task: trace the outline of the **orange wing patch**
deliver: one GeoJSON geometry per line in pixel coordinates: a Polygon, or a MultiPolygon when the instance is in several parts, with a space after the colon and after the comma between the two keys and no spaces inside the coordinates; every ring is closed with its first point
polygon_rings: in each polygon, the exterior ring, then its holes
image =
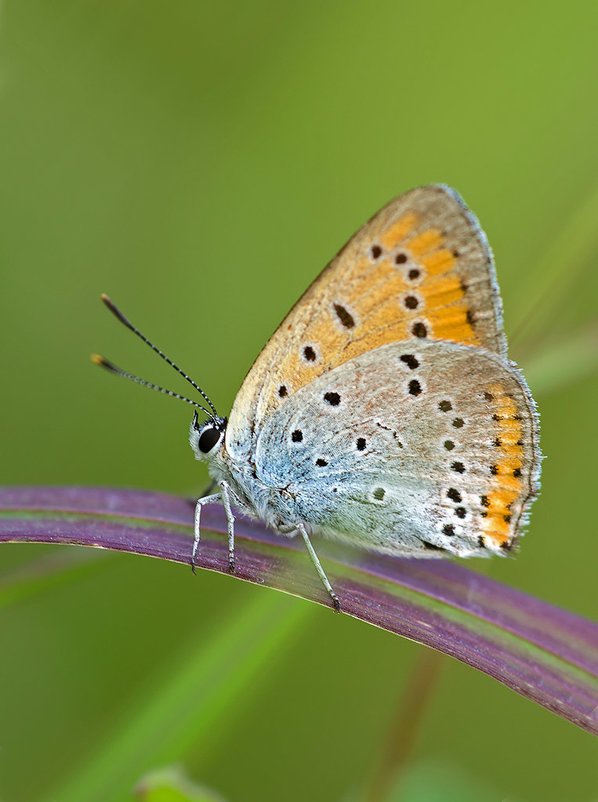
{"type": "Polygon", "coordinates": [[[493,385],[487,388],[486,392],[492,399],[495,410],[494,417],[497,424],[497,444],[499,451],[499,456],[492,467],[493,480],[491,484],[491,490],[485,498],[485,512],[482,524],[484,536],[494,541],[496,545],[505,546],[510,544],[513,532],[517,529],[518,511],[513,508],[516,502],[521,501],[524,490],[522,475],[525,459],[523,426],[515,401],[507,394],[501,385],[493,385]]]}
{"type": "Polygon", "coordinates": [[[388,249],[392,249],[398,243],[411,233],[418,223],[418,219],[414,213],[408,212],[395,222],[390,224],[382,234],[380,238],[383,245],[388,249]]]}

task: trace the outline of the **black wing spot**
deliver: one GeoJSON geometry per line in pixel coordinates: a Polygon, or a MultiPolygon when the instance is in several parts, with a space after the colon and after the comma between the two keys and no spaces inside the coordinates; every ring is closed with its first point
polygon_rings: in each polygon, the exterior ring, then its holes
{"type": "Polygon", "coordinates": [[[456,472],[461,474],[465,472],[465,467],[463,463],[458,461],[451,463],[451,468],[456,472]]]}
{"type": "Polygon", "coordinates": [[[292,441],[295,442],[302,442],[303,438],[303,434],[301,430],[297,429],[292,432],[291,437],[292,441]]]}
{"type": "Polygon", "coordinates": [[[326,392],[324,395],[324,400],[332,406],[338,406],[340,403],[340,395],[336,392],[326,392]]]}
{"type": "Polygon", "coordinates": [[[342,325],[346,328],[352,328],[356,325],[353,317],[345,307],[335,302],[334,307],[335,311],[342,325]]]}
{"type": "Polygon", "coordinates": [[[361,451],[365,450],[366,446],[366,442],[365,438],[361,437],[359,437],[356,442],[356,446],[357,450],[361,451]]]}
{"type": "Polygon", "coordinates": [[[483,536],[480,535],[478,538],[478,546],[483,549],[487,548],[486,547],[486,544],[483,536]]]}
{"type": "Polygon", "coordinates": [[[498,467],[495,465],[491,465],[490,470],[490,474],[495,476],[496,475],[498,474],[498,467]]]}
{"type": "Polygon", "coordinates": [[[454,525],[450,524],[445,524],[443,527],[443,533],[448,536],[454,536],[455,534],[455,530],[454,525]]]}
{"type": "Polygon", "coordinates": [[[382,248],[378,245],[373,245],[371,248],[371,255],[374,260],[378,260],[382,253],[382,248]]]}
{"type": "Polygon", "coordinates": [[[418,360],[414,355],[409,354],[405,354],[400,356],[400,360],[406,364],[412,371],[418,368],[420,364],[418,360]]]}
{"type": "Polygon", "coordinates": [[[411,295],[405,297],[404,304],[407,309],[413,310],[417,308],[419,304],[418,297],[411,295]]]}
{"type": "Polygon", "coordinates": [[[460,494],[458,490],[454,488],[450,488],[447,493],[447,497],[453,501],[457,503],[461,502],[462,500],[461,494],[460,494]]]}
{"type": "Polygon", "coordinates": [[[463,507],[457,507],[455,510],[455,514],[461,519],[462,519],[466,517],[466,509],[463,507]]]}
{"type": "Polygon", "coordinates": [[[397,254],[395,258],[395,262],[397,265],[406,263],[408,259],[407,255],[406,254],[401,252],[397,254]]]}
{"type": "Polygon", "coordinates": [[[461,418],[455,418],[452,422],[453,427],[457,428],[461,428],[464,424],[464,420],[461,418]]]}
{"type": "Polygon", "coordinates": [[[312,346],[304,346],[303,352],[304,358],[308,361],[315,361],[316,357],[316,352],[312,346]]]}
{"type": "Polygon", "coordinates": [[[487,496],[485,495],[481,495],[480,498],[481,505],[484,507],[489,507],[489,500],[487,496]]]}
{"type": "Polygon", "coordinates": [[[452,405],[450,401],[446,400],[444,400],[439,403],[439,409],[444,412],[450,411],[452,409],[452,405]]]}
{"type": "Polygon", "coordinates": [[[322,467],[324,467],[328,465],[328,463],[325,459],[321,458],[318,458],[316,461],[316,465],[322,467]]]}
{"type": "Polygon", "coordinates": [[[408,278],[411,280],[415,280],[419,278],[420,276],[420,270],[414,268],[414,269],[409,270],[408,274],[408,278]]]}
{"type": "Polygon", "coordinates": [[[282,398],[287,396],[288,392],[287,388],[284,384],[280,386],[278,390],[278,396],[282,398]]]}
{"type": "Polygon", "coordinates": [[[427,338],[427,329],[424,323],[419,321],[413,325],[412,329],[412,333],[415,337],[422,338],[427,338]]]}
{"type": "Polygon", "coordinates": [[[422,389],[419,380],[414,379],[409,382],[409,393],[415,396],[419,395],[422,391],[422,389]]]}
{"type": "Polygon", "coordinates": [[[449,451],[455,448],[455,444],[453,441],[449,440],[445,440],[444,443],[444,448],[449,451]]]}
{"type": "Polygon", "coordinates": [[[375,489],[374,488],[373,494],[374,498],[378,500],[383,500],[385,495],[385,489],[380,487],[379,487],[375,489]]]}

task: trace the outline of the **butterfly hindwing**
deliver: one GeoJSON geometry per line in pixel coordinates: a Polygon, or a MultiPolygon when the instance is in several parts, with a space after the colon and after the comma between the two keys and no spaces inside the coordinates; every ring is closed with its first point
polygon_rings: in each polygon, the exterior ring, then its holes
{"type": "Polygon", "coordinates": [[[445,343],[412,340],[383,346],[350,360],[304,386],[266,420],[254,453],[257,477],[270,487],[284,488],[296,516],[318,532],[385,553],[436,556],[439,550],[463,556],[508,550],[536,492],[539,460],[535,408],[526,385],[519,373],[498,356],[485,350],[445,343]]]}

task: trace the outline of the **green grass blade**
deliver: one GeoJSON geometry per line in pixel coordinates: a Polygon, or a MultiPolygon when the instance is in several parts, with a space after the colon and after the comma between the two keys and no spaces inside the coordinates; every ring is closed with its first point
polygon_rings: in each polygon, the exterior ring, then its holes
{"type": "Polygon", "coordinates": [[[211,641],[197,643],[182,658],[170,676],[148,691],[141,700],[128,711],[124,719],[70,779],[47,795],[44,802],[114,802],[130,800],[133,787],[142,775],[153,767],[178,760],[192,747],[205,740],[217,719],[224,716],[226,710],[239,703],[242,693],[263,677],[290,639],[294,638],[312,610],[306,606],[294,605],[277,594],[265,593],[251,607],[236,611],[211,641]]]}
{"type": "Polygon", "coordinates": [[[509,301],[509,314],[514,323],[514,334],[510,337],[511,345],[531,341],[541,336],[543,332],[550,330],[568,290],[574,292],[572,288],[581,286],[580,275],[594,263],[591,269],[595,270],[595,263],[598,258],[598,188],[591,192],[588,198],[575,209],[567,223],[558,232],[545,256],[526,272],[520,274],[517,295],[509,301]]]}
{"type": "Polygon", "coordinates": [[[526,365],[526,372],[530,385],[538,397],[545,397],[571,383],[582,379],[598,371],[598,324],[594,324],[578,332],[529,358],[526,365]]]}

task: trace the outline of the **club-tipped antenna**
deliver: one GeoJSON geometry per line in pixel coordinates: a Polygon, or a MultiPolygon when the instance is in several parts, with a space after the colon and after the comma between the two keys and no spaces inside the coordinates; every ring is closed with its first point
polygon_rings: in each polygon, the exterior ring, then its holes
{"type": "MultiPolygon", "coordinates": [[[[218,415],[214,405],[206,394],[193,379],[192,379],[132,324],[106,294],[102,293],[101,298],[103,302],[116,318],[130,330],[135,334],[155,352],[190,383],[201,395],[211,408],[212,413],[206,411],[209,416],[218,419],[218,415]]],[[[133,380],[150,386],[148,383],[130,374],[120,371],[120,375],[125,375],[133,380]]],[[[158,388],[163,392],[169,393],[175,397],[178,394],[158,388]]],[[[191,403],[195,403],[181,396],[178,396],[191,403]]],[[[117,371],[112,370],[112,372],[119,372],[119,368],[117,371]]],[[[203,409],[199,404],[195,405],[203,409]]],[[[100,362],[96,364],[104,364],[100,362]]]]}
{"type": "Polygon", "coordinates": [[[148,388],[181,400],[200,409],[207,414],[210,418],[214,419],[212,413],[196,402],[180,394],[149,382],[135,375],[121,369],[99,354],[91,354],[91,362],[104,368],[110,372],[128,379],[148,388]]]}

